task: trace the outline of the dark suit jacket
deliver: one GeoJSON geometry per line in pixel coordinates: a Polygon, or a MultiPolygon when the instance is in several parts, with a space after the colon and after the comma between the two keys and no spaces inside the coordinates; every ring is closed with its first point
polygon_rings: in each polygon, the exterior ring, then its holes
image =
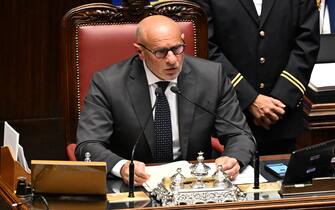
{"type": "Polygon", "coordinates": [[[268,133],[273,138],[295,138],[303,129],[302,115],[302,106],[303,94],[305,94],[310,75],[318,53],[319,45],[319,17],[315,0],[263,0],[262,10],[260,18],[257,14],[253,0],[192,0],[202,5],[208,14],[209,28],[209,59],[223,63],[230,77],[235,88],[242,108],[246,114],[253,132],[258,131],[268,133]],[[287,105],[286,117],[268,131],[256,128],[253,124],[246,108],[253,102],[259,93],[271,96],[280,100],[287,105]]]}
{"type": "MultiPolygon", "coordinates": [[[[148,83],[142,61],[136,56],[121,63],[113,65],[102,71],[95,74],[91,83],[88,95],[85,99],[83,112],[81,113],[77,132],[77,144],[76,155],[79,161],[83,159],[86,151],[91,153],[92,160],[102,160],[107,162],[109,171],[120,159],[130,159],[132,148],[147,118],[151,112],[151,106],[148,83]]],[[[254,144],[251,139],[240,130],[205,112],[182,98],[178,98],[179,137],[182,154],[182,159],[195,160],[199,151],[204,151],[206,159],[211,157],[211,146],[210,137],[214,133],[220,137],[225,145],[225,155],[237,158],[243,167],[248,164],[254,151],[254,144]]],[[[185,56],[183,67],[178,79],[178,86],[182,93],[191,99],[245,130],[250,131],[244,116],[241,111],[234,91],[228,78],[223,72],[220,64],[196,58],[185,56]]],[[[153,122],[152,117],[135,151],[135,159],[148,163],[152,162],[152,152],[154,141],[153,122]]]]}

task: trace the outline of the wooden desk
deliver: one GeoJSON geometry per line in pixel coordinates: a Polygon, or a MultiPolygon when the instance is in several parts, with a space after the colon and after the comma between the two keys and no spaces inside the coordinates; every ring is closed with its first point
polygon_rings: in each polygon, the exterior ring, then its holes
{"type": "Polygon", "coordinates": [[[316,144],[333,139],[335,138],[335,123],[334,119],[335,103],[331,102],[319,103],[314,103],[312,99],[310,99],[310,95],[309,91],[314,92],[308,88],[307,94],[304,98],[304,109],[305,129],[304,133],[297,139],[297,147],[300,148],[316,144]]]}
{"type": "MultiPolygon", "coordinates": [[[[108,203],[105,201],[94,200],[92,197],[88,198],[83,197],[81,198],[75,198],[67,196],[57,196],[47,197],[50,209],[85,210],[99,210],[127,208],[138,209],[224,209],[297,209],[335,209],[335,195],[326,195],[303,197],[282,198],[278,197],[277,199],[268,199],[272,196],[260,196],[261,193],[253,193],[253,196],[259,198],[259,200],[252,200],[240,202],[213,203],[209,204],[186,205],[182,206],[166,207],[162,207],[153,199],[149,202],[114,203],[108,203]]],[[[289,155],[275,155],[273,156],[263,156],[260,158],[261,162],[261,172],[264,176],[264,163],[280,161],[286,161],[289,159],[289,155]]],[[[108,190],[111,192],[116,189],[122,191],[127,191],[128,187],[119,180],[108,180],[108,190]]],[[[36,206],[36,209],[45,209],[41,207],[36,206]]],[[[276,192],[269,192],[269,194],[274,193],[279,194],[276,192]]],[[[138,188],[137,190],[142,190],[138,188]]]]}
{"type": "Polygon", "coordinates": [[[27,205],[20,205],[19,208],[15,208],[15,207],[11,205],[16,204],[17,204],[21,202],[21,201],[14,193],[12,188],[8,185],[4,179],[0,176],[0,209],[3,210],[11,210],[18,209],[27,210],[29,209],[27,205]]]}

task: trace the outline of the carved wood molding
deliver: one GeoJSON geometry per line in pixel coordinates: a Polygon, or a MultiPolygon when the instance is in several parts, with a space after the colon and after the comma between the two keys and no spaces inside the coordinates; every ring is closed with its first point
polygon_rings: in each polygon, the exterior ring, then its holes
{"type": "Polygon", "coordinates": [[[116,21],[120,21],[124,20],[125,16],[124,13],[120,13],[120,9],[112,7],[108,8],[94,9],[90,9],[83,11],[81,11],[77,13],[73,16],[71,18],[73,22],[77,22],[86,21],[93,22],[97,21],[104,22],[110,22],[111,20],[116,21]]]}
{"type": "Polygon", "coordinates": [[[153,7],[153,10],[151,11],[151,15],[155,15],[158,14],[162,15],[167,16],[174,19],[194,19],[194,17],[197,17],[200,13],[201,15],[201,10],[200,10],[195,7],[191,7],[188,5],[182,4],[178,4],[180,5],[173,3],[175,4],[171,4],[157,5],[157,7],[153,7]]]}
{"type": "Polygon", "coordinates": [[[66,15],[71,17],[65,18],[75,25],[89,23],[101,23],[105,22],[112,23],[138,22],[145,17],[158,14],[167,16],[173,19],[186,19],[190,19],[194,20],[201,16],[205,15],[202,9],[197,5],[191,2],[187,1],[180,0],[174,1],[164,1],[156,4],[152,6],[148,4],[148,1],[142,0],[127,0],[129,1],[124,1],[121,7],[118,7],[111,4],[105,3],[96,3],[84,5],[80,7],[75,8],[67,13],[66,15]]]}

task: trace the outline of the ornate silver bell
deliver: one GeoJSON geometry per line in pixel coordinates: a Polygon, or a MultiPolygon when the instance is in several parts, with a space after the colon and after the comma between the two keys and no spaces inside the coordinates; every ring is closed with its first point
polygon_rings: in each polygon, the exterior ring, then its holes
{"type": "Polygon", "coordinates": [[[197,178],[197,179],[196,183],[193,184],[193,188],[202,188],[206,187],[204,183],[203,182],[203,178],[207,175],[209,170],[211,168],[204,163],[202,162],[204,161],[203,152],[200,151],[198,154],[197,160],[198,162],[194,164],[190,167],[191,171],[191,174],[197,178]]]}
{"type": "Polygon", "coordinates": [[[182,169],[181,168],[177,168],[177,173],[172,176],[171,179],[171,188],[174,190],[178,190],[183,188],[184,184],[185,176],[181,174],[182,169]]]}
{"type": "Polygon", "coordinates": [[[216,171],[212,176],[214,179],[214,186],[218,187],[229,188],[233,185],[232,184],[229,179],[227,175],[224,171],[222,165],[218,165],[216,171]]]}

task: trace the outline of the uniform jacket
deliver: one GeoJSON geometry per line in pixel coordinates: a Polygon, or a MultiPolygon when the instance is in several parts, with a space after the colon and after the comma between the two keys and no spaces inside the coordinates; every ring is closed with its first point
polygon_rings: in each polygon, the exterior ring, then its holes
{"type": "MultiPolygon", "coordinates": [[[[241,106],[248,118],[250,118],[247,108],[255,99],[258,94],[263,94],[279,99],[287,106],[285,117],[268,131],[263,130],[274,137],[283,138],[295,138],[303,129],[302,116],[302,102],[314,63],[315,63],[319,47],[319,16],[315,0],[263,0],[261,16],[257,15],[256,9],[252,0],[194,0],[204,7],[208,15],[209,27],[208,33],[209,37],[209,55],[210,59],[224,64],[229,75],[236,90],[241,106]]],[[[254,126],[252,121],[248,119],[252,130],[261,129],[254,126]]]]}
{"type": "MultiPolygon", "coordinates": [[[[109,171],[120,159],[130,159],[132,148],[145,123],[146,119],[151,114],[151,106],[148,83],[142,61],[136,56],[119,64],[115,64],[100,72],[94,74],[88,94],[84,102],[84,109],[80,117],[77,133],[77,143],[76,155],[79,160],[84,159],[85,152],[91,152],[91,160],[106,160],[109,171]]],[[[206,158],[211,158],[211,145],[210,138],[212,134],[218,135],[226,146],[225,155],[237,158],[242,167],[248,164],[251,159],[255,148],[252,140],[239,129],[233,127],[222,120],[218,119],[178,96],[177,103],[179,130],[179,137],[182,159],[195,160],[199,151],[204,152],[206,158]]],[[[250,132],[244,116],[240,109],[235,92],[228,78],[223,72],[220,64],[196,58],[185,56],[182,70],[178,78],[178,87],[184,95],[246,131],[250,132]]],[[[152,117],[145,129],[144,135],[137,146],[134,159],[148,163],[152,162],[152,152],[154,141],[153,121],[152,117]]]]}

